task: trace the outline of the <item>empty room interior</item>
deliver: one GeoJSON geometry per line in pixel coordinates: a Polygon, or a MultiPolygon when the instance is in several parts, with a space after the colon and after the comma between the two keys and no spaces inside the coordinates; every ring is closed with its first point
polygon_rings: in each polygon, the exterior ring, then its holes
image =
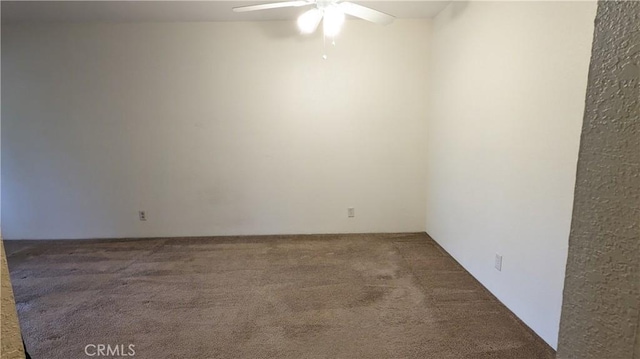
{"type": "Polygon", "coordinates": [[[1,116],[2,358],[62,359],[91,357],[182,358],[227,358],[640,359],[640,2],[632,1],[224,1],[1,1],[1,116]]]}

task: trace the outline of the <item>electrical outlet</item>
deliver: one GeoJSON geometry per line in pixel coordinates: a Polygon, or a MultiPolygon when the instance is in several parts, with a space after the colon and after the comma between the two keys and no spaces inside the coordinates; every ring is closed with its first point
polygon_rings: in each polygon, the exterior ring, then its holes
{"type": "Polygon", "coordinates": [[[495,258],[495,263],[494,265],[496,270],[501,271],[502,265],[502,255],[496,253],[495,258]]]}
{"type": "Polygon", "coordinates": [[[142,221],[146,221],[147,219],[145,211],[139,211],[139,220],[142,221]]]}
{"type": "Polygon", "coordinates": [[[348,208],[348,217],[355,217],[355,209],[353,207],[349,207],[351,208],[348,208]]]}

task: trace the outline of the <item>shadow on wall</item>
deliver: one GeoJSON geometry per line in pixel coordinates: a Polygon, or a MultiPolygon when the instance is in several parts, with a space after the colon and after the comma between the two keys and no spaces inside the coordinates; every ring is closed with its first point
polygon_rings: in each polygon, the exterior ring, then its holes
{"type": "Polygon", "coordinates": [[[442,13],[448,15],[448,20],[452,20],[456,18],[462,14],[465,10],[467,7],[469,3],[469,1],[454,1],[452,5],[450,5],[452,10],[450,12],[442,13]]]}

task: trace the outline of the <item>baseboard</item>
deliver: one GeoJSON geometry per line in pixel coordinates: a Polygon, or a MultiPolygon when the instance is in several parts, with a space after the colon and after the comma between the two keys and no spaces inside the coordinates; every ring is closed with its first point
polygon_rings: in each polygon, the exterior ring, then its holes
{"type": "Polygon", "coordinates": [[[326,233],[302,233],[280,234],[250,234],[228,235],[208,235],[186,236],[134,236],[112,237],[98,237],[76,238],[23,238],[3,239],[6,241],[31,241],[35,242],[40,241],[115,241],[148,240],[179,239],[205,239],[209,238],[213,239],[232,238],[261,238],[265,239],[272,238],[302,237],[309,236],[343,236],[382,235],[386,236],[391,235],[418,235],[422,234],[428,236],[425,231],[411,232],[348,232],[326,233]]]}

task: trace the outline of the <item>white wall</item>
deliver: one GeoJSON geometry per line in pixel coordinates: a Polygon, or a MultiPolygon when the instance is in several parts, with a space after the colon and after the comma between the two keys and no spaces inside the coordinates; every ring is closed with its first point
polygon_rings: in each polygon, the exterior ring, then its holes
{"type": "Polygon", "coordinates": [[[554,348],[557,342],[579,141],[583,114],[596,4],[592,2],[455,2],[435,18],[431,36],[430,103],[428,130],[427,232],[517,315],[554,348]],[[502,273],[494,269],[494,257],[497,252],[504,256],[502,273]]]}
{"type": "Polygon", "coordinates": [[[360,21],[348,21],[334,48],[329,46],[329,60],[322,60],[322,37],[304,38],[298,35],[294,21],[251,23],[195,23],[2,25],[2,119],[2,227],[6,239],[225,235],[242,234],[424,231],[426,106],[427,21],[402,20],[384,28],[360,21]],[[138,221],[138,210],[147,210],[148,222],[138,221]],[[346,207],[355,207],[357,217],[348,220],[346,207]]]}

